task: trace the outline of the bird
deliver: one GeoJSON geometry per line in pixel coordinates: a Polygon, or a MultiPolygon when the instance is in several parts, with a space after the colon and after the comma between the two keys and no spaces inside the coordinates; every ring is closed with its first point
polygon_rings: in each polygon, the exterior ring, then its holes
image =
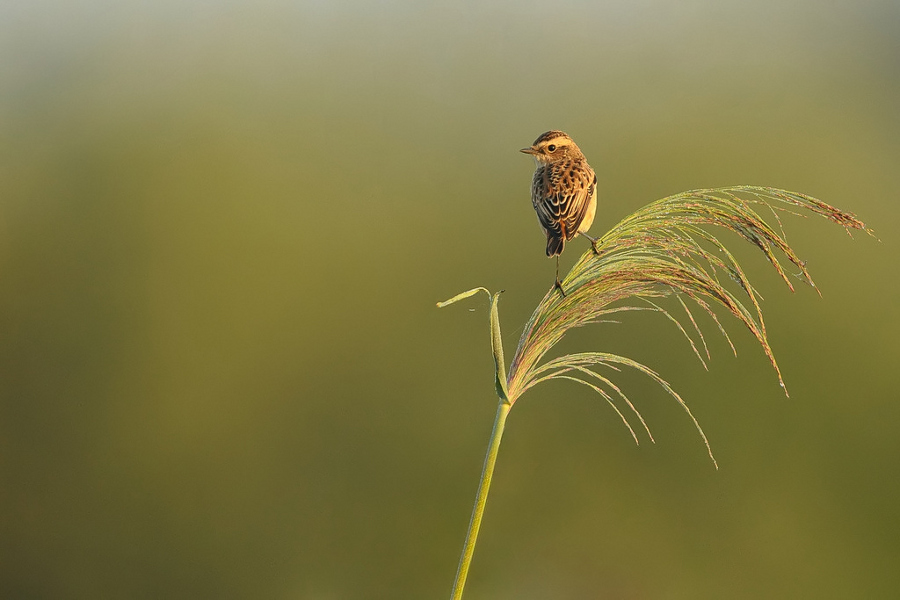
{"type": "Polygon", "coordinates": [[[579,234],[590,240],[595,254],[599,254],[596,238],[591,237],[587,233],[593,222],[596,210],[597,177],[581,150],[569,135],[559,130],[551,130],[540,135],[530,147],[522,148],[520,152],[532,155],[536,165],[531,187],[532,203],[540,225],[547,238],[546,256],[556,258],[556,278],[554,286],[564,298],[566,294],[559,279],[559,256],[563,251],[566,243],[579,234]]]}

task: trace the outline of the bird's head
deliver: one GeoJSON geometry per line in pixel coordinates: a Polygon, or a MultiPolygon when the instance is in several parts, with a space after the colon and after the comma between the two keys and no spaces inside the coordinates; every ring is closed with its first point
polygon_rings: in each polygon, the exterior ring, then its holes
{"type": "Polygon", "coordinates": [[[575,143],[566,133],[556,130],[551,130],[538,137],[530,147],[522,148],[520,152],[532,155],[538,164],[548,164],[569,158],[583,158],[583,154],[575,143]]]}

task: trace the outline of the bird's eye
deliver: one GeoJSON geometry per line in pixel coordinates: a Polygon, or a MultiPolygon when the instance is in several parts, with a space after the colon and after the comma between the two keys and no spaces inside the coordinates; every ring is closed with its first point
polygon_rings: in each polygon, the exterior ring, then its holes
{"type": "Polygon", "coordinates": [[[552,153],[553,152],[556,150],[556,145],[552,144],[547,147],[548,151],[552,153]]]}

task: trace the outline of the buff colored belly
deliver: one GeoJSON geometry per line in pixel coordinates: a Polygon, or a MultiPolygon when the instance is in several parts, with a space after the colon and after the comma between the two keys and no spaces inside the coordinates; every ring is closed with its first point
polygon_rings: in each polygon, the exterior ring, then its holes
{"type": "Polygon", "coordinates": [[[588,205],[584,218],[579,226],[577,231],[580,233],[584,232],[584,233],[588,232],[594,220],[596,209],[596,186],[588,205]]]}

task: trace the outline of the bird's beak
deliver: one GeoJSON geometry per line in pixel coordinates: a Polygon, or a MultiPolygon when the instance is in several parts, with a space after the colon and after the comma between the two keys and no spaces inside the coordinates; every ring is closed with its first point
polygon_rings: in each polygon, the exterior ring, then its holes
{"type": "Polygon", "coordinates": [[[527,147],[525,148],[520,149],[520,152],[528,154],[535,155],[539,152],[532,147],[527,147]]]}

